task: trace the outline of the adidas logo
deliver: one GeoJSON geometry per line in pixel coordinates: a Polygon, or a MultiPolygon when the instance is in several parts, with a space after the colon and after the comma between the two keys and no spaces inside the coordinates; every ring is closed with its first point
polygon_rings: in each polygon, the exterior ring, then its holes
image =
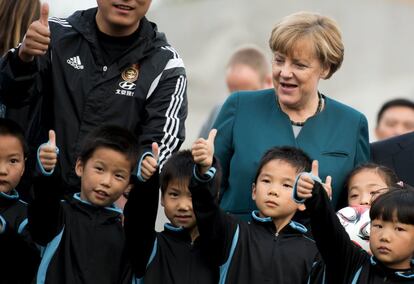
{"type": "Polygon", "coordinates": [[[84,69],[84,67],[81,62],[79,56],[77,56],[67,59],[67,63],[76,69],[84,69]]]}

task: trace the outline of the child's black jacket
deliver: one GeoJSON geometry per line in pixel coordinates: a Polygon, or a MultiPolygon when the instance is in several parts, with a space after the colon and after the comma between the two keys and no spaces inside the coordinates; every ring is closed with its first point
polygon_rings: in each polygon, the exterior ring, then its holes
{"type": "Polygon", "coordinates": [[[40,254],[31,239],[27,229],[27,204],[19,199],[19,195],[15,189],[10,194],[0,193],[0,217],[3,228],[0,232],[0,283],[6,284],[10,283],[17,284],[30,283],[34,277],[40,258],[40,254]]]}
{"type": "Polygon", "coordinates": [[[256,284],[267,283],[306,283],[314,263],[320,260],[318,251],[314,242],[307,233],[307,229],[302,225],[292,221],[277,234],[274,224],[270,218],[259,218],[255,211],[253,220],[248,223],[235,218],[221,210],[215,201],[214,191],[205,184],[205,186],[193,177],[190,188],[192,194],[193,206],[197,219],[200,236],[204,237],[210,245],[209,249],[211,258],[220,268],[220,283],[256,284]]]}
{"type": "Polygon", "coordinates": [[[204,249],[202,240],[199,236],[193,243],[187,230],[175,227],[170,224],[166,224],[164,232],[156,232],[154,228],[156,219],[159,199],[159,176],[157,172],[146,182],[139,182],[137,187],[131,191],[124,211],[125,217],[125,227],[127,246],[136,278],[144,283],[193,284],[208,284],[217,283],[218,271],[218,267],[211,265],[204,249]]]}
{"type": "Polygon", "coordinates": [[[61,182],[54,174],[50,176],[40,176],[34,179],[34,201],[30,204],[28,213],[29,221],[29,229],[35,242],[44,248],[41,262],[37,275],[37,283],[76,283],[107,284],[120,283],[131,283],[131,272],[125,249],[125,242],[120,209],[109,207],[98,207],[81,200],[78,193],[66,201],[59,199],[62,194],[61,182]]]}
{"type": "Polygon", "coordinates": [[[312,231],[319,250],[326,264],[325,283],[339,284],[342,283],[362,284],[391,283],[414,283],[414,268],[404,271],[393,270],[386,267],[375,258],[360,248],[353,244],[345,230],[341,224],[327,196],[325,191],[319,183],[315,182],[313,196],[305,202],[306,208],[310,214],[312,231]]]}

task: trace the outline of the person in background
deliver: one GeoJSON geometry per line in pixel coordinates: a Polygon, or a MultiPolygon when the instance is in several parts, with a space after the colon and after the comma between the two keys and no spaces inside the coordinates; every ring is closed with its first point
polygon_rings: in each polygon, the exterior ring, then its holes
{"type": "MultiPolygon", "coordinates": [[[[78,11],[66,19],[49,17],[49,6],[43,2],[40,12],[40,18],[29,26],[22,44],[16,49],[11,50],[0,60],[0,96],[7,107],[18,107],[34,101],[41,102],[41,112],[37,114],[38,123],[31,125],[27,139],[35,146],[47,140],[48,130],[55,129],[57,139],[60,143],[60,156],[58,164],[69,197],[79,186],[80,179],[75,172],[76,159],[80,152],[81,142],[88,133],[104,123],[108,123],[125,127],[139,137],[140,152],[136,164],[146,159],[146,153],[151,151],[151,142],[156,141],[160,147],[160,166],[174,152],[178,150],[185,138],[185,130],[184,123],[187,116],[187,99],[186,92],[187,82],[183,60],[169,43],[163,33],[158,32],[156,25],[145,17],[152,0],[139,0],[117,3],[106,0],[97,0],[97,7],[82,11],[78,11]]],[[[141,172],[137,172],[140,178],[145,179],[141,172]]]]}
{"type": "Polygon", "coordinates": [[[319,160],[321,178],[326,179],[329,173],[332,177],[332,203],[340,209],[346,204],[346,198],[340,199],[346,175],[357,165],[369,159],[369,147],[368,128],[366,116],[352,108],[334,100],[318,91],[319,80],[329,79],[340,67],[343,61],[344,49],[340,31],[335,21],[328,17],[308,12],[299,12],[283,18],[272,31],[269,42],[273,55],[272,71],[274,88],[266,90],[234,93],[226,100],[214,125],[218,132],[215,142],[216,154],[222,165],[223,177],[221,192],[221,206],[226,211],[248,219],[255,206],[250,197],[251,185],[254,181],[254,170],[257,166],[260,158],[266,150],[274,146],[289,145],[302,149],[314,159],[319,160]]]}
{"type": "MultiPolygon", "coordinates": [[[[226,83],[229,93],[245,90],[257,90],[270,88],[272,86],[272,82],[269,63],[263,51],[254,45],[245,45],[240,47],[234,52],[230,58],[226,68],[226,83]]],[[[210,130],[218,115],[222,106],[222,102],[213,108],[203,125],[200,132],[199,137],[207,138],[210,130]]]]}
{"type": "Polygon", "coordinates": [[[377,140],[383,140],[414,131],[414,102],[408,99],[398,98],[385,102],[380,109],[377,116],[377,124],[375,129],[375,133],[377,140]]]}
{"type": "Polygon", "coordinates": [[[414,165],[414,132],[410,132],[405,134],[394,137],[380,141],[375,142],[370,144],[371,150],[371,160],[375,163],[386,166],[394,171],[397,175],[400,180],[410,185],[414,185],[414,177],[413,173],[414,165]]]}
{"type": "MultiPolygon", "coordinates": [[[[16,48],[23,39],[25,33],[30,24],[39,18],[40,4],[40,0],[0,0],[0,57],[12,48],[16,48]]],[[[21,109],[15,109],[11,108],[7,110],[7,117],[17,122],[23,129],[27,129],[27,124],[33,112],[33,106],[28,106],[21,109]]],[[[6,117],[6,108],[4,104],[2,104],[0,99],[0,117],[6,117]]]]}

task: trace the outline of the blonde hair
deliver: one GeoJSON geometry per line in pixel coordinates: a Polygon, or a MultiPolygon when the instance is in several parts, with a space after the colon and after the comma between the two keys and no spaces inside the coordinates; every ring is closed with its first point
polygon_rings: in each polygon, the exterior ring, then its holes
{"type": "Polygon", "coordinates": [[[10,49],[17,46],[22,40],[30,24],[40,17],[40,0],[0,0],[0,56],[2,55],[10,49]]]}
{"type": "Polygon", "coordinates": [[[299,12],[290,15],[282,19],[273,29],[269,40],[270,49],[274,52],[279,52],[287,55],[291,55],[297,43],[303,39],[308,39],[313,43],[316,54],[324,68],[329,68],[329,72],[325,78],[330,78],[340,67],[342,63],[344,55],[344,48],[340,31],[336,22],[331,18],[314,13],[308,12],[299,12]]]}
{"type": "Polygon", "coordinates": [[[238,48],[232,55],[227,65],[228,69],[236,65],[245,65],[253,69],[259,76],[262,81],[265,80],[266,76],[270,73],[270,66],[269,62],[264,53],[260,48],[254,45],[250,44],[249,45],[245,45],[238,48]]]}

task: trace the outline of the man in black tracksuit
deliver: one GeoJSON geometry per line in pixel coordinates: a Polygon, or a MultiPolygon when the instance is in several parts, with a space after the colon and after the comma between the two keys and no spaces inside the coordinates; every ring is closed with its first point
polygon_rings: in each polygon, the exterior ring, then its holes
{"type": "Polygon", "coordinates": [[[116,5],[100,0],[97,8],[76,12],[67,19],[48,18],[48,4],[42,4],[41,18],[31,25],[22,44],[18,48],[10,50],[0,63],[0,95],[6,106],[17,107],[27,104],[39,104],[40,111],[33,118],[27,135],[33,149],[47,139],[47,131],[55,128],[61,151],[59,162],[64,183],[71,186],[78,184],[79,180],[74,173],[74,167],[80,147],[80,141],[94,128],[104,123],[108,123],[125,127],[138,136],[142,155],[151,149],[151,142],[156,141],[160,146],[160,164],[179,148],[185,137],[184,121],[187,115],[186,76],[183,62],[177,53],[168,43],[164,35],[158,32],[155,24],[148,21],[145,16],[151,1],[131,1],[116,5]]]}

